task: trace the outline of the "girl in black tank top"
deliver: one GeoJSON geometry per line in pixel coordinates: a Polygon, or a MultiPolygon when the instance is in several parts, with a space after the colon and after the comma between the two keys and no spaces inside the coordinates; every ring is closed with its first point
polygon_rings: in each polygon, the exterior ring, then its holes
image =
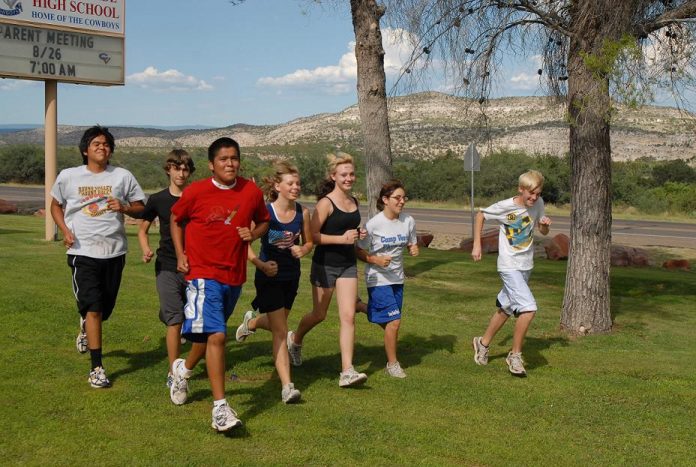
{"type": "Polygon", "coordinates": [[[363,384],[368,377],[363,373],[358,373],[352,366],[355,327],[354,322],[358,283],[356,266],[355,243],[366,236],[366,231],[360,228],[360,215],[357,201],[351,193],[355,178],[354,166],[350,154],[329,155],[328,178],[324,183],[310,223],[312,237],[316,247],[312,263],[311,281],[313,286],[313,310],[302,318],[296,331],[288,333],[288,350],[292,364],[298,367],[302,362],[301,348],[304,336],[326,318],[327,311],[335,289],[336,290],[340,323],[339,335],[342,370],[339,377],[339,387],[345,387],[363,384]]]}

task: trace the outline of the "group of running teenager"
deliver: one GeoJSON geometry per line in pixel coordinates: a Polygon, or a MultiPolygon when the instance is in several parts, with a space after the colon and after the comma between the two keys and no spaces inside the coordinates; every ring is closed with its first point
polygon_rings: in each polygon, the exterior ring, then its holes
{"type": "MultiPolygon", "coordinates": [[[[90,353],[91,368],[87,382],[96,389],[112,386],[102,365],[102,324],[113,312],[125,264],[126,246],[124,214],[142,219],[138,234],[144,263],[155,259],[156,286],[160,303],[160,319],[167,327],[165,342],[170,366],[166,382],[172,403],[182,405],[188,400],[188,381],[200,360],[204,358],[213,398],[212,427],[221,433],[243,425],[225,398],[225,348],[227,324],[246,280],[247,259],[256,267],[254,283],[257,293],[236,332],[236,341],[243,342],[260,328],[271,332],[274,362],[281,384],[281,400],[288,404],[300,401],[301,394],[291,381],[290,365],[301,366],[304,337],[325,318],[335,291],[339,317],[339,342],[341,357],[340,388],[364,384],[368,377],[353,367],[356,312],[365,312],[369,321],[383,327],[387,374],[398,379],[407,377],[397,358],[397,343],[403,305],[404,273],[403,252],[419,255],[414,218],[402,211],[408,199],[403,184],[396,179],[383,184],[376,202],[380,212],[362,226],[358,200],[351,192],[356,179],[353,157],[341,152],[328,156],[328,169],[313,213],[296,202],[302,190],[299,170],[287,160],[275,160],[272,174],[262,180],[261,186],[240,176],[241,152],[237,141],[223,136],[208,147],[208,167],[213,176],[188,184],[195,165],[186,150],[171,150],[164,165],[170,185],[147,199],[131,172],[109,164],[115,147],[114,138],[107,128],[95,126],[85,131],[79,146],[84,165],[61,171],[52,189],[51,213],[63,236],[81,323],[75,345],[80,353],[90,353]],[[312,310],[301,318],[295,331],[288,329],[288,318],[300,285],[300,259],[312,252],[312,310]],[[368,303],[359,300],[357,259],[364,261],[368,303]],[[161,240],[155,256],[148,241],[149,230],[157,218],[161,240]],[[191,343],[186,359],[180,357],[182,341],[191,343]],[[257,238],[261,240],[258,255],[251,245],[257,238]]],[[[523,341],[537,308],[528,284],[533,262],[533,235],[536,225],[546,235],[551,221],[545,214],[541,193],[544,177],[536,170],[520,175],[518,195],[481,210],[477,215],[472,258],[481,260],[481,233],[486,219],[500,222],[498,270],[504,285],[496,300],[497,308],[484,335],[473,339],[474,361],[481,366],[488,363],[488,344],[510,316],[517,316],[512,348],[506,360],[512,375],[526,376],[521,353],[523,341]]]]}

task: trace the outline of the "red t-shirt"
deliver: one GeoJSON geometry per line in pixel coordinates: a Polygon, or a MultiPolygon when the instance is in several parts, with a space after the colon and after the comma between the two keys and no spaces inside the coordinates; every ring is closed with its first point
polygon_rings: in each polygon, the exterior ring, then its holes
{"type": "Polygon", "coordinates": [[[237,227],[251,227],[252,220],[256,224],[269,221],[270,216],[266,207],[261,190],[253,183],[241,177],[237,177],[233,188],[222,188],[215,184],[211,178],[192,183],[183,192],[181,197],[172,208],[172,212],[176,217],[178,222],[187,222],[185,232],[185,250],[189,264],[189,271],[185,279],[212,279],[225,284],[235,286],[242,285],[246,280],[247,243],[241,239],[237,231],[237,227]]]}

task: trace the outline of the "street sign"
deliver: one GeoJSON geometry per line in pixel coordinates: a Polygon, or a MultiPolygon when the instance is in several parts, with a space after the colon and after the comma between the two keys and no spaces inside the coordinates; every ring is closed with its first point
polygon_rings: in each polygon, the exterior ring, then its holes
{"type": "Polygon", "coordinates": [[[467,149],[464,159],[464,167],[465,171],[480,171],[480,156],[475,146],[472,142],[467,149]]]}
{"type": "Polygon", "coordinates": [[[64,82],[112,85],[124,85],[124,38],[107,36],[6,23],[0,20],[0,76],[4,77],[42,80],[53,79],[64,82]]]}
{"type": "Polygon", "coordinates": [[[124,36],[125,28],[125,0],[0,0],[0,18],[12,22],[41,26],[46,25],[63,29],[68,28],[109,35],[124,36]]]}

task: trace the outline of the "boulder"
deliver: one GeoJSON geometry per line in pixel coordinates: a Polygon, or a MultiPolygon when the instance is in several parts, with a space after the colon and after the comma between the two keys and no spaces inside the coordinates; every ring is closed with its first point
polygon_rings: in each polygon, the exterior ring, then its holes
{"type": "Polygon", "coordinates": [[[611,266],[649,266],[649,261],[647,251],[637,248],[619,245],[611,245],[611,266]]]}
{"type": "Polygon", "coordinates": [[[567,259],[569,252],[569,237],[564,234],[560,233],[551,238],[549,238],[544,241],[544,248],[548,259],[557,260],[567,259]]]}
{"type": "Polygon", "coordinates": [[[17,205],[8,201],[0,199],[0,214],[16,214],[18,211],[17,205]]]}
{"type": "Polygon", "coordinates": [[[662,265],[663,268],[673,270],[680,269],[686,271],[690,271],[690,264],[688,260],[684,259],[672,259],[664,261],[662,265]]]}
{"type": "MultiPolygon", "coordinates": [[[[499,229],[490,229],[483,232],[481,239],[481,246],[482,254],[491,253],[498,253],[498,243],[499,229]]],[[[465,238],[460,242],[459,249],[464,251],[471,252],[473,245],[473,238],[465,238]]]]}
{"type": "Polygon", "coordinates": [[[426,248],[430,245],[434,238],[432,232],[428,231],[419,231],[421,232],[417,232],[417,246],[422,247],[426,248]]]}

